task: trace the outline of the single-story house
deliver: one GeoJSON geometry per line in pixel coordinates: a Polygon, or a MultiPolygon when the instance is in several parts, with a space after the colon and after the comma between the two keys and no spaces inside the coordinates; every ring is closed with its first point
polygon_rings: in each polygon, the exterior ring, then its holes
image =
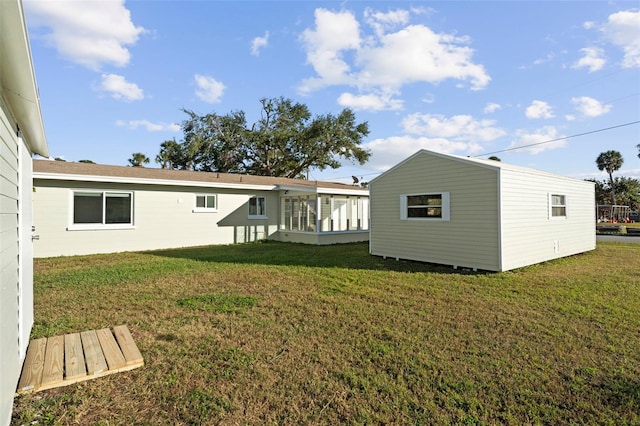
{"type": "Polygon", "coordinates": [[[370,182],[371,214],[370,253],[378,256],[427,262],[488,271],[505,271],[595,249],[594,211],[595,200],[593,183],[495,161],[456,156],[421,150],[374,179],[370,182]]]}
{"type": "Polygon", "coordinates": [[[21,0],[1,0],[0,6],[0,316],[0,424],[10,424],[13,400],[27,349],[34,317],[33,313],[32,204],[32,153],[48,156],[48,152],[35,76],[24,15],[21,0]]]}
{"type": "Polygon", "coordinates": [[[34,159],[34,200],[35,222],[39,238],[35,246],[35,257],[43,257],[118,252],[248,242],[263,239],[314,244],[326,244],[367,241],[369,236],[369,198],[367,189],[339,183],[247,175],[114,166],[34,159]]]}

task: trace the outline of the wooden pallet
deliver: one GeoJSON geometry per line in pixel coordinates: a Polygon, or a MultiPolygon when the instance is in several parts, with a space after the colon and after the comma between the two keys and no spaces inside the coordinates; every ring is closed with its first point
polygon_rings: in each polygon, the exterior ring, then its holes
{"type": "Polygon", "coordinates": [[[127,371],[143,366],[145,362],[126,325],[115,326],[112,331],[108,328],[33,340],[29,344],[17,390],[17,394],[46,390],[100,377],[118,372],[127,371]]]}

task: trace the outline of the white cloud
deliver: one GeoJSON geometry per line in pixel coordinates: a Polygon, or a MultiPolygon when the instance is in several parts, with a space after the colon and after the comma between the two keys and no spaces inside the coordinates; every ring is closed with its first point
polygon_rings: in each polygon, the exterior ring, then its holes
{"type": "Polygon", "coordinates": [[[131,121],[117,120],[116,125],[134,130],[140,127],[144,128],[150,132],[158,132],[162,131],[177,132],[181,130],[181,125],[174,123],[153,123],[147,120],[129,120],[131,121]]]}
{"type": "Polygon", "coordinates": [[[474,142],[474,143],[491,141],[506,135],[506,131],[496,126],[495,120],[477,120],[468,115],[458,115],[448,118],[441,115],[416,113],[405,117],[402,121],[403,128],[406,133],[438,138],[445,138],[457,141],[474,142]]]}
{"type": "Polygon", "coordinates": [[[269,32],[267,31],[263,37],[256,37],[252,40],[251,47],[251,54],[255,56],[259,55],[261,49],[267,47],[268,45],[269,36],[269,32]]]}
{"type": "Polygon", "coordinates": [[[437,84],[450,78],[470,84],[472,90],[482,89],[491,81],[483,66],[472,62],[473,50],[468,46],[470,38],[435,32],[423,25],[408,25],[409,12],[401,10],[385,13],[379,13],[367,8],[365,21],[374,28],[374,34],[368,35],[361,33],[360,23],[350,11],[335,12],[320,8],[315,10],[315,28],[304,30],[301,40],[307,55],[307,62],[312,65],[317,75],[303,80],[299,88],[302,94],[328,86],[339,85],[357,86],[360,91],[399,91],[403,85],[419,82],[437,84]]]}
{"type": "Polygon", "coordinates": [[[478,145],[455,141],[451,141],[445,138],[437,138],[419,137],[406,135],[386,138],[375,139],[364,144],[363,147],[371,151],[371,156],[367,165],[377,170],[385,170],[395,165],[421,149],[426,149],[442,153],[480,152],[478,145]]]}
{"type": "Polygon", "coordinates": [[[421,82],[436,84],[448,79],[455,79],[461,81],[470,80],[472,90],[482,89],[489,83],[490,79],[483,66],[470,62],[473,50],[466,46],[468,39],[464,37],[458,37],[446,34],[436,34],[430,28],[420,25],[411,25],[395,33],[388,34],[382,37],[378,45],[363,47],[358,53],[358,62],[364,66],[358,77],[358,81],[371,86],[398,88],[406,84],[421,82]]]}
{"type": "Polygon", "coordinates": [[[371,8],[367,8],[364,13],[365,19],[368,25],[372,27],[378,37],[382,36],[385,33],[408,23],[410,15],[409,11],[398,9],[394,11],[390,11],[386,13],[375,11],[371,8]]]}
{"type": "Polygon", "coordinates": [[[345,92],[339,96],[338,101],[339,105],[350,108],[354,110],[367,110],[371,111],[394,110],[401,110],[403,106],[403,101],[401,100],[392,98],[391,95],[378,95],[374,94],[356,95],[345,92]]]}
{"type": "Polygon", "coordinates": [[[613,44],[622,48],[624,52],[623,67],[630,68],[640,67],[640,11],[627,10],[629,11],[621,11],[613,14],[608,17],[608,21],[602,26],[601,30],[606,38],[613,44]]]}
{"type": "Polygon", "coordinates": [[[536,100],[534,100],[530,106],[526,108],[525,114],[527,118],[534,119],[546,119],[553,118],[554,116],[552,108],[547,102],[536,100]]]}
{"type": "Polygon", "coordinates": [[[144,95],[143,90],[138,87],[135,83],[128,82],[123,76],[114,74],[102,74],[102,79],[98,89],[102,91],[109,92],[114,99],[121,99],[127,101],[135,101],[144,99],[144,95]]]}
{"type": "Polygon", "coordinates": [[[575,97],[570,100],[575,105],[577,110],[584,116],[589,117],[597,117],[603,115],[607,113],[611,110],[612,106],[603,104],[597,100],[590,97],[585,96],[581,97],[575,97]]]}
{"type": "Polygon", "coordinates": [[[589,72],[594,72],[599,70],[603,68],[606,63],[606,59],[604,57],[604,50],[600,48],[594,47],[581,48],[580,51],[584,56],[571,66],[575,69],[584,68],[589,68],[589,72]]]}
{"type": "Polygon", "coordinates": [[[48,27],[51,31],[43,36],[47,43],[56,48],[62,56],[95,71],[99,71],[104,63],[121,67],[128,64],[131,56],[127,47],[135,44],[140,34],[146,30],[142,27],[136,26],[132,23],[130,11],[125,7],[124,0],[102,1],[83,1],[61,0],[54,1],[36,0],[25,0],[24,3],[30,19],[30,25],[37,27],[48,27]]]}
{"type": "Polygon", "coordinates": [[[195,93],[198,98],[203,101],[209,103],[219,103],[226,87],[223,83],[216,80],[213,77],[197,74],[193,77],[198,88],[195,93]]]}
{"type": "Polygon", "coordinates": [[[535,65],[540,65],[551,61],[555,58],[555,54],[553,53],[548,53],[546,57],[537,59],[532,63],[535,65]]]}
{"type": "Polygon", "coordinates": [[[556,128],[551,126],[545,126],[545,127],[538,129],[533,133],[522,130],[516,132],[517,139],[510,144],[509,148],[511,149],[521,147],[523,148],[516,150],[519,152],[524,152],[532,154],[538,154],[545,151],[566,147],[567,139],[555,140],[564,137],[559,135],[556,128]]]}
{"type": "Polygon", "coordinates": [[[320,8],[315,10],[315,30],[306,29],[302,34],[301,39],[307,52],[307,62],[312,65],[318,76],[310,78],[304,80],[300,88],[301,92],[306,93],[327,86],[339,84],[348,84],[353,81],[349,76],[350,68],[343,57],[343,51],[358,49],[361,42],[359,24],[351,12],[345,11],[336,13],[320,8]]]}
{"type": "Polygon", "coordinates": [[[490,114],[502,109],[501,105],[500,105],[496,103],[488,103],[485,107],[483,111],[486,114],[490,114]]]}

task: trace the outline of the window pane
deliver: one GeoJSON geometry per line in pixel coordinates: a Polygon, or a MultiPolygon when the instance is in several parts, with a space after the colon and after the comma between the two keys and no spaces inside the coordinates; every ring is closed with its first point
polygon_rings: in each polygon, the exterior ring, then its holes
{"type": "Polygon", "coordinates": [[[411,207],[413,208],[408,208],[407,213],[407,217],[412,218],[442,218],[442,211],[441,207],[411,207]]]}
{"type": "Polygon", "coordinates": [[[566,216],[566,207],[560,206],[556,207],[555,205],[553,208],[552,206],[552,216],[557,217],[561,217],[566,216]]]}
{"type": "Polygon", "coordinates": [[[106,196],[105,223],[110,224],[127,224],[131,223],[131,194],[107,193],[106,196]]]}
{"type": "Polygon", "coordinates": [[[249,199],[249,215],[254,216],[266,216],[266,199],[263,197],[254,197],[249,199]]]}
{"type": "Polygon", "coordinates": [[[215,197],[214,195],[210,195],[206,197],[206,207],[209,208],[215,209],[215,197]]]}
{"type": "Polygon", "coordinates": [[[565,205],[565,196],[563,195],[552,195],[552,205],[565,205]]]}
{"type": "Polygon", "coordinates": [[[76,192],[74,195],[74,215],[73,224],[89,224],[93,223],[102,224],[102,193],[86,193],[76,192]]]}
{"type": "Polygon", "coordinates": [[[440,206],[442,201],[441,200],[441,194],[434,194],[430,195],[419,195],[407,196],[407,206],[425,206],[429,205],[440,206]]]}
{"type": "Polygon", "coordinates": [[[205,206],[205,196],[196,196],[196,207],[199,208],[204,208],[205,206]]]}
{"type": "Polygon", "coordinates": [[[308,201],[308,210],[309,214],[308,221],[308,230],[314,232],[316,231],[317,211],[317,203],[316,199],[311,199],[309,200],[308,201]]]}

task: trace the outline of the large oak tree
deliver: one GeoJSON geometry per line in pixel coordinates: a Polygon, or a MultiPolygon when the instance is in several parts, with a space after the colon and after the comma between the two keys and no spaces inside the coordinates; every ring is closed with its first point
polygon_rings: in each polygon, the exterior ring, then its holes
{"type": "MultiPolygon", "coordinates": [[[[203,115],[184,109],[188,117],[182,124],[184,139],[178,146],[180,152],[169,161],[163,153],[169,150],[163,144],[159,158],[166,167],[206,171],[212,171],[295,178],[303,178],[309,169],[340,168],[342,159],[346,159],[363,164],[368,160],[370,153],[360,145],[369,132],[367,122],[358,123],[352,110],[344,109],[337,115],[328,114],[312,117],[308,106],[282,98],[261,99],[261,118],[249,127],[244,111],[234,111],[225,115],[213,113],[203,115]]],[[[172,153],[175,146],[170,143],[172,153]]]]}

